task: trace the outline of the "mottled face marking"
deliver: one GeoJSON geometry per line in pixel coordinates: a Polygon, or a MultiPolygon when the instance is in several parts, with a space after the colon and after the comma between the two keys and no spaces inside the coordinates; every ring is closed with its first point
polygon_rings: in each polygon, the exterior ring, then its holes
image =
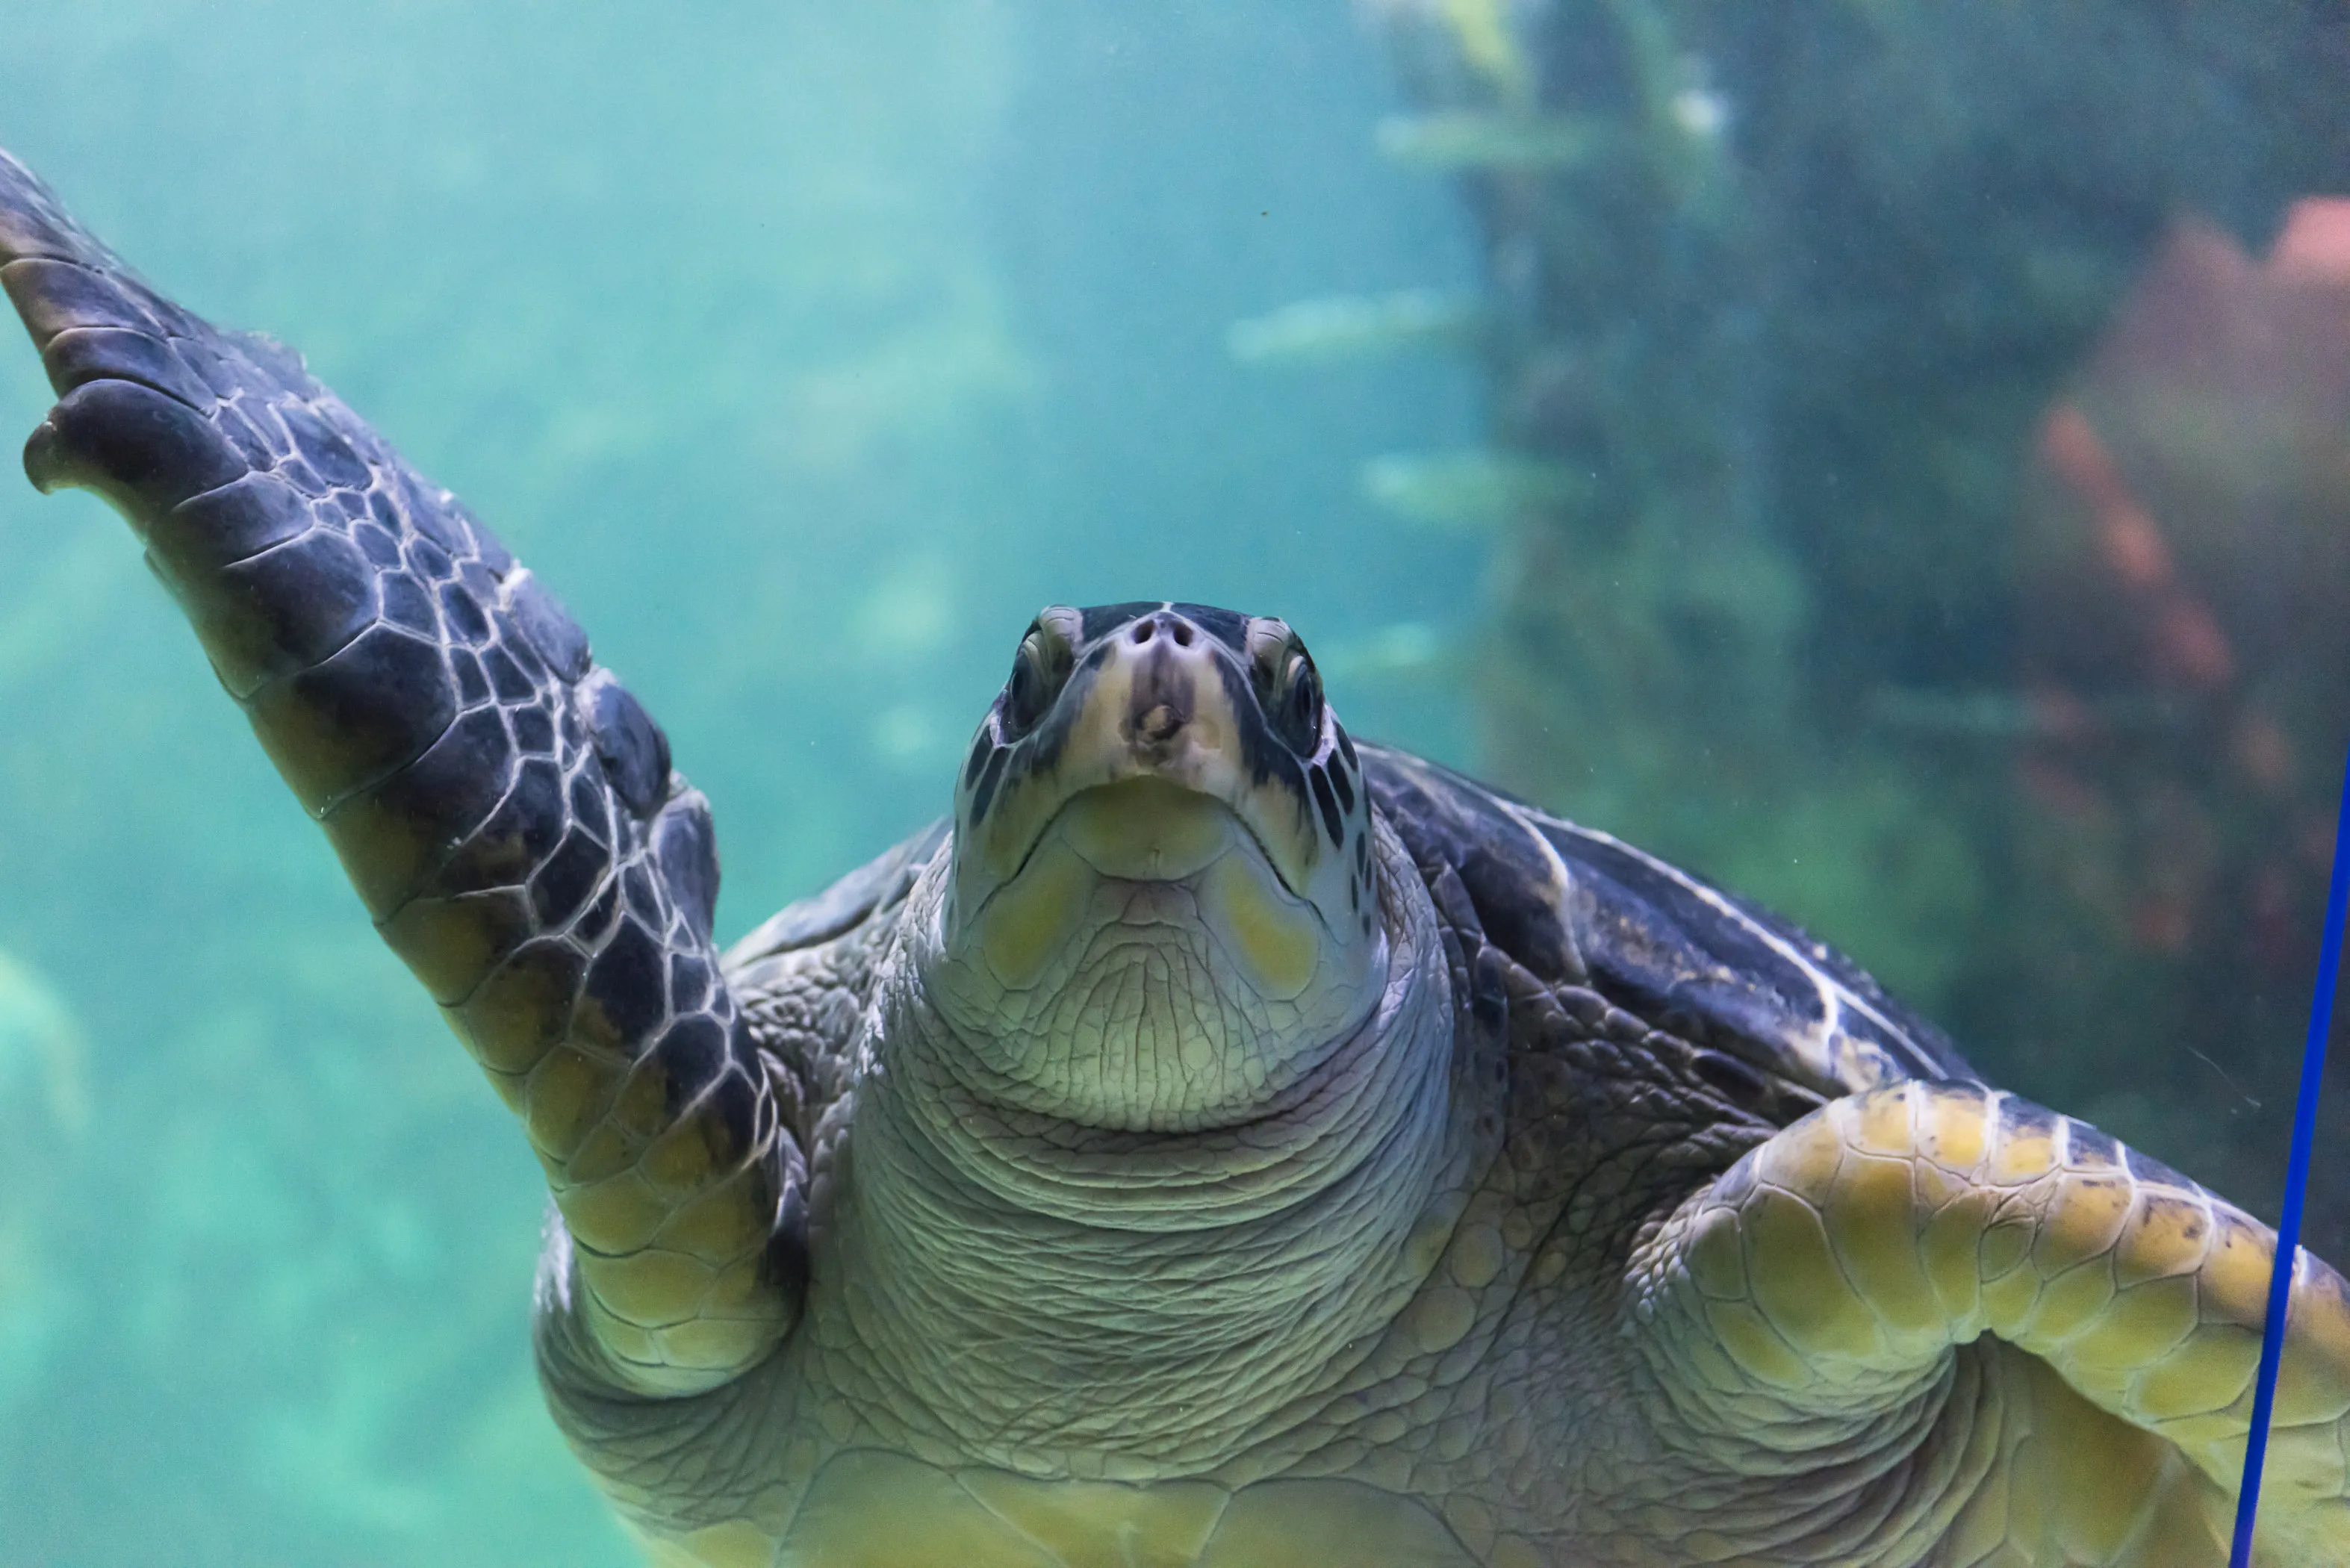
{"type": "Polygon", "coordinates": [[[954,847],[925,978],[960,1034],[987,1034],[1008,1063],[1034,1048],[1057,1058],[1073,1110],[1119,1125],[1155,1126],[1244,1104],[1249,1088],[1280,1077],[1274,1059],[1353,1025],[1376,1000],[1386,951],[1371,856],[1369,801],[1353,750],[1327,703],[1310,654],[1287,624],[1195,604],[1137,603],[1082,609],[1052,606],[1033,622],[957,775],[954,847]]]}

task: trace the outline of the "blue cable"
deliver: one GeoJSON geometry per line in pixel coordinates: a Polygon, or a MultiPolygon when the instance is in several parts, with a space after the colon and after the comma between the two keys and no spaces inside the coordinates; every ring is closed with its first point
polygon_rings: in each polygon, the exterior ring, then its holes
{"type": "Polygon", "coordinates": [[[2265,1326],[2230,1562],[2231,1568],[2250,1568],[2252,1538],[2301,1229],[2306,1184],[2312,1157],[2316,1112],[2344,935],[2346,903],[2350,903],[2350,773],[2346,773],[2334,846],[2322,949],[2297,1098],[2286,1184],[2267,1303],[2265,1326]]]}

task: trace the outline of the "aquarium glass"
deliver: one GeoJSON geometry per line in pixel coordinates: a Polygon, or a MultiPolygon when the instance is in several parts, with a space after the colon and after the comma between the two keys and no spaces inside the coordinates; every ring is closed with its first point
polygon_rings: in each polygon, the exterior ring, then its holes
{"type": "MultiPolygon", "coordinates": [[[[2350,721],[2350,26],[2330,5],[2126,0],[2039,6],[1845,0],[1213,0],[1151,6],[999,0],[606,5],[0,0],[0,140],[160,288],[213,321],[269,332],[525,557],[655,715],[717,818],[725,940],[945,813],[968,742],[1038,606],[1174,597],[1285,618],[1306,639],[1349,727],[1462,768],[1785,912],[1950,1031],[1984,1076],[2090,1121],[2274,1220],[2350,721]]],[[[87,494],[40,498],[8,472],[0,504],[0,1567],[604,1565],[639,1561],[546,1416],[530,1363],[528,1310],[546,1188],[512,1120],[370,924],[115,517],[87,494]]],[[[2350,1093],[2323,1106],[2308,1244],[2350,1264],[2350,1093]]],[[[51,395],[13,323],[0,336],[0,433],[30,431],[51,395]]]]}

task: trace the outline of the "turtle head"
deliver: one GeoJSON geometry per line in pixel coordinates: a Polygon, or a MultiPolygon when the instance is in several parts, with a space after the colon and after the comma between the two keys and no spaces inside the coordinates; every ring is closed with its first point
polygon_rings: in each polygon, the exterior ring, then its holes
{"type": "Polygon", "coordinates": [[[1024,633],[1007,682],[981,724],[957,783],[951,863],[923,956],[925,990],[997,1094],[1028,1108],[1099,1126],[1174,1131],[1244,1119],[1357,1029],[1379,999],[1388,958],[1367,794],[1353,746],[1327,705],[1310,654],[1284,622],[1189,604],[1128,604],[1087,609],[1047,607],[1024,633]]]}

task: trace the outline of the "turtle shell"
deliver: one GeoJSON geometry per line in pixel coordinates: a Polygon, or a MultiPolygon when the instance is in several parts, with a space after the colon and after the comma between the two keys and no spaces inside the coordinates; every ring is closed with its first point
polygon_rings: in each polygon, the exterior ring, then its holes
{"type": "Polygon", "coordinates": [[[1388,747],[1365,743],[1358,748],[1372,797],[1431,882],[1449,868],[1458,877],[1488,939],[1546,983],[1586,986],[1655,1025],[1831,1097],[1907,1079],[1976,1080],[1978,1075],[1942,1033],[1887,995],[1856,964],[1794,925],[1604,833],[1576,826],[1436,763],[1388,747]]]}

